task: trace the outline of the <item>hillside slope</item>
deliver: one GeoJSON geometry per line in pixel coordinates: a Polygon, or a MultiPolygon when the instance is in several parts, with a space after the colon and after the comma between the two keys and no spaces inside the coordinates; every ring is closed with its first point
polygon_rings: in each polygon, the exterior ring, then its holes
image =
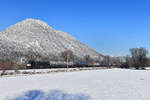
{"type": "Polygon", "coordinates": [[[33,19],[26,19],[14,25],[9,27],[0,33],[0,56],[6,57],[6,58],[11,55],[11,57],[18,56],[24,56],[32,54],[38,55],[44,57],[60,56],[59,55],[60,53],[66,50],[72,50],[75,55],[82,58],[83,57],[86,55],[90,55],[93,58],[98,58],[103,56],[89,47],[81,43],[75,39],[75,38],[68,34],[64,32],[55,30],[50,27],[49,25],[42,21],[33,19]]]}

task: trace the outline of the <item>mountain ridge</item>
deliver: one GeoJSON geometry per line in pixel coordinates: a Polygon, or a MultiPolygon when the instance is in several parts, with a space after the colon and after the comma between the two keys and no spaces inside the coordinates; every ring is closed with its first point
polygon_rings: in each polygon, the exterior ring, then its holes
{"type": "Polygon", "coordinates": [[[66,50],[70,50],[78,57],[82,58],[87,55],[89,55],[93,58],[98,58],[103,56],[88,46],[80,42],[76,39],[70,35],[65,32],[59,30],[55,30],[52,28],[46,23],[40,20],[33,19],[29,18],[30,19],[26,19],[11,26],[0,32],[0,48],[0,56],[7,55],[6,58],[13,53],[19,53],[20,56],[22,56],[26,55],[30,52],[37,54],[43,57],[48,57],[48,59],[51,55],[55,56],[59,56],[61,52],[62,52],[66,50]]]}

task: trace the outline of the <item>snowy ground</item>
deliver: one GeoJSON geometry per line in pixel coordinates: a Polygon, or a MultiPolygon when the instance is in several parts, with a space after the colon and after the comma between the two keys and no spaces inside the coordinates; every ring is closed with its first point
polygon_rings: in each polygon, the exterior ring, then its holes
{"type": "Polygon", "coordinates": [[[122,69],[107,69],[103,70],[92,70],[88,71],[70,72],[65,72],[50,74],[43,74],[26,76],[8,77],[4,77],[0,78],[0,100],[150,100],[150,70],[142,70],[122,69]]]}

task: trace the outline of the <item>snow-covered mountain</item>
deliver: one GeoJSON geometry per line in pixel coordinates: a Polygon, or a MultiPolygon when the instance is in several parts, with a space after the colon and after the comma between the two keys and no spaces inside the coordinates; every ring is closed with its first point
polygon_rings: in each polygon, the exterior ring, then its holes
{"type": "Polygon", "coordinates": [[[59,56],[60,53],[66,50],[72,50],[75,55],[79,57],[83,57],[87,55],[89,55],[93,58],[98,58],[103,56],[89,47],[81,43],[75,39],[75,38],[68,34],[64,32],[55,30],[50,27],[49,25],[44,22],[40,20],[31,19],[27,19],[9,27],[1,32],[0,33],[0,58],[5,59],[3,58],[12,57],[12,58],[15,56],[20,57],[32,54],[38,55],[42,57],[51,57],[52,55],[55,56],[59,56]]]}

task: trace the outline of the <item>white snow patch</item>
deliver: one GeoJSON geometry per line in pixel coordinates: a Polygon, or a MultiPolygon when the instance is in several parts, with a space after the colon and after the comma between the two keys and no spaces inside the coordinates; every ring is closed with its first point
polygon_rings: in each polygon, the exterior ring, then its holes
{"type": "Polygon", "coordinates": [[[71,72],[66,73],[48,74],[36,75],[28,76],[8,77],[6,77],[0,78],[0,100],[4,100],[5,99],[3,98],[16,96],[30,90],[40,90],[46,92],[52,90],[59,90],[64,91],[68,93],[75,94],[82,93],[87,95],[91,97],[92,100],[150,100],[150,94],[149,96],[150,90],[150,79],[149,74],[150,76],[150,70],[140,70],[120,69],[110,69],[108,70],[97,70],[91,71],[71,72]]]}

